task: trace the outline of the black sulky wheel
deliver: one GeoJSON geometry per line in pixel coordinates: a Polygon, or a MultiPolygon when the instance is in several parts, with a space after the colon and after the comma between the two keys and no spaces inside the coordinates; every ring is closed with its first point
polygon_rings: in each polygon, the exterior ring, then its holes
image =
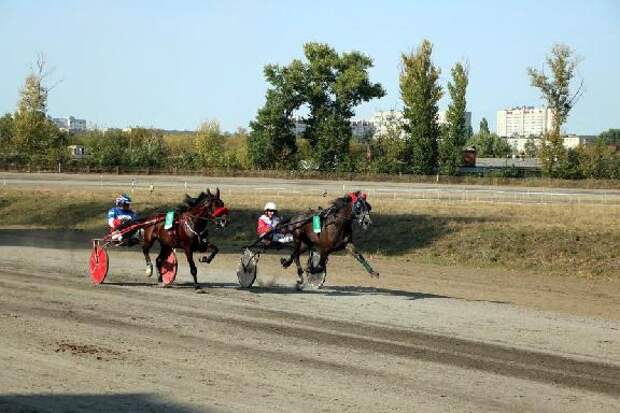
{"type": "MultiPolygon", "coordinates": [[[[326,268],[321,272],[316,272],[310,271],[319,265],[320,259],[320,254],[315,251],[311,251],[308,261],[307,269],[305,273],[305,277],[306,281],[304,287],[311,289],[317,289],[321,288],[324,284],[326,277],[327,273],[326,268]]],[[[327,266],[327,262],[325,266],[327,266]]]]}
{"type": "Polygon", "coordinates": [[[260,254],[252,252],[249,248],[243,250],[237,270],[237,274],[239,285],[243,288],[251,288],[256,278],[257,272],[257,267],[258,261],[260,254]]]}

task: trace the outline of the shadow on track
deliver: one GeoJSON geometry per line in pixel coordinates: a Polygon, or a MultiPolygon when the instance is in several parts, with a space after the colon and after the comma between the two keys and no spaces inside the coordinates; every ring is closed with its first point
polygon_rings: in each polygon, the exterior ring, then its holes
{"type": "Polygon", "coordinates": [[[101,395],[97,394],[53,394],[43,393],[41,394],[5,394],[0,397],[0,411],[7,413],[62,412],[108,412],[125,413],[142,411],[157,412],[193,413],[215,411],[215,410],[202,407],[198,409],[165,400],[155,394],[135,393],[101,395]]]}

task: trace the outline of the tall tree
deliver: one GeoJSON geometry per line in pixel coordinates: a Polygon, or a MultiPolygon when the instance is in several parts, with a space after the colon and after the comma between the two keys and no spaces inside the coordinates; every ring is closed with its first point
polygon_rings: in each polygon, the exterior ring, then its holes
{"type": "Polygon", "coordinates": [[[479,133],[482,134],[490,134],[489,126],[488,125],[488,121],[483,117],[479,124],[479,133]]]}
{"type": "Polygon", "coordinates": [[[15,127],[13,139],[17,151],[29,158],[31,162],[37,162],[49,156],[56,157],[63,155],[64,151],[63,145],[65,137],[58,129],[46,116],[48,92],[49,88],[44,85],[44,79],[47,75],[46,68],[46,63],[43,56],[39,56],[35,67],[27,77],[23,87],[20,92],[20,97],[17,110],[14,116],[14,123],[15,127]]]}
{"type": "Polygon", "coordinates": [[[440,166],[443,172],[450,175],[455,175],[462,164],[462,149],[466,142],[469,133],[466,121],[466,93],[468,82],[468,70],[463,64],[459,62],[454,67],[451,72],[453,81],[448,83],[448,89],[451,99],[446,116],[447,126],[439,147],[439,156],[440,166]]]}
{"type": "Polygon", "coordinates": [[[307,127],[303,134],[314,150],[316,162],[322,170],[348,169],[351,134],[350,120],[354,114],[354,108],[361,103],[384,96],[385,92],[381,84],[370,82],[368,72],[373,63],[371,58],[357,51],[339,54],[334,49],[323,43],[306,43],[304,47],[304,53],[307,60],[304,82],[300,89],[303,90],[305,102],[309,105],[309,115],[307,119],[307,127]]]}
{"type": "Polygon", "coordinates": [[[256,167],[273,167],[279,161],[283,167],[290,167],[295,160],[297,150],[293,128],[292,114],[303,105],[307,106],[308,114],[304,120],[307,126],[302,136],[309,142],[314,160],[322,170],[349,169],[349,147],[351,136],[350,120],[354,113],[355,106],[376,97],[382,97],[385,93],[380,84],[369,82],[368,70],[372,65],[372,59],[356,51],[340,54],[326,44],[318,43],[306,43],[304,47],[305,63],[299,60],[295,60],[287,66],[269,65],[265,67],[265,75],[271,86],[267,93],[267,101],[264,107],[260,109],[256,119],[250,126],[252,130],[248,143],[248,152],[256,167]]]}
{"type": "Polygon", "coordinates": [[[256,119],[250,123],[251,131],[247,141],[247,155],[254,168],[261,169],[288,169],[294,167],[296,162],[297,148],[294,130],[293,113],[304,101],[302,88],[304,83],[304,64],[299,60],[294,60],[289,66],[283,67],[275,65],[267,65],[264,70],[264,74],[267,80],[271,85],[267,92],[265,105],[259,109],[256,119]]]}
{"type": "Polygon", "coordinates": [[[400,86],[401,96],[404,103],[404,116],[407,121],[405,126],[407,134],[407,148],[406,161],[410,172],[421,174],[431,174],[437,164],[437,143],[439,135],[439,127],[437,123],[438,102],[442,95],[442,89],[437,83],[441,71],[432,62],[431,57],[433,45],[429,40],[424,40],[415,53],[402,54],[402,68],[400,76],[400,86]]]}
{"type": "Polygon", "coordinates": [[[557,44],[552,47],[551,54],[546,57],[546,64],[551,71],[551,78],[543,70],[539,70],[529,67],[528,72],[532,86],[538,88],[552,113],[553,122],[551,131],[543,138],[540,152],[541,164],[545,173],[553,175],[557,167],[566,156],[566,151],[563,145],[563,139],[561,133],[561,127],[566,121],[571,110],[583,91],[583,81],[574,93],[571,93],[570,86],[580,60],[575,57],[574,51],[566,45],[557,44]]]}

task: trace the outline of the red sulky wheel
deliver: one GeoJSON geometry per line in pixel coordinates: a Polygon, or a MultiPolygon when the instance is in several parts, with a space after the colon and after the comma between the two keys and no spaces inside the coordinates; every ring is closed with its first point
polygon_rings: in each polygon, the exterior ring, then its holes
{"type": "Polygon", "coordinates": [[[108,255],[105,249],[100,247],[97,242],[93,243],[93,248],[90,255],[89,264],[89,270],[91,277],[92,282],[95,284],[102,284],[106,277],[108,272],[109,266],[109,260],[108,255]]]}
{"type": "Polygon", "coordinates": [[[176,278],[178,266],[176,255],[174,251],[170,251],[170,252],[161,265],[158,269],[162,280],[163,284],[167,286],[172,284],[176,278]]]}

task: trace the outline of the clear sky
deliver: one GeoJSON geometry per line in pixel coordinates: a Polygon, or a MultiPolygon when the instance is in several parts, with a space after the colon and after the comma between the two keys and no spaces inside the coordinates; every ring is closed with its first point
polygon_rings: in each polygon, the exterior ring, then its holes
{"type": "MultiPolygon", "coordinates": [[[[377,110],[402,108],[398,85],[400,53],[414,50],[425,37],[434,42],[434,62],[442,69],[441,84],[446,85],[452,65],[465,58],[471,67],[467,109],[472,112],[474,130],[483,116],[494,130],[497,110],[510,106],[543,104],[538,91],[530,87],[526,67],[540,67],[553,44],[560,41],[572,47],[583,60],[578,71],[585,83],[585,93],[569,117],[566,132],[592,135],[613,127],[620,129],[620,0],[572,1],[527,0],[515,1],[267,1],[64,1],[0,0],[0,113],[15,111],[19,91],[38,53],[43,52],[50,67],[56,68],[49,81],[61,81],[49,94],[49,113],[53,116],[73,116],[86,119],[102,127],[150,126],[168,129],[195,129],[203,120],[218,119],[225,131],[247,126],[263,103],[267,86],[261,72],[267,63],[287,64],[294,58],[302,58],[302,44],[309,41],[325,42],[341,51],[360,50],[375,59],[370,79],[382,83],[388,96],[359,106],[355,117],[367,119],[377,110]]],[[[449,101],[444,97],[439,109],[445,109],[449,101]]]]}

